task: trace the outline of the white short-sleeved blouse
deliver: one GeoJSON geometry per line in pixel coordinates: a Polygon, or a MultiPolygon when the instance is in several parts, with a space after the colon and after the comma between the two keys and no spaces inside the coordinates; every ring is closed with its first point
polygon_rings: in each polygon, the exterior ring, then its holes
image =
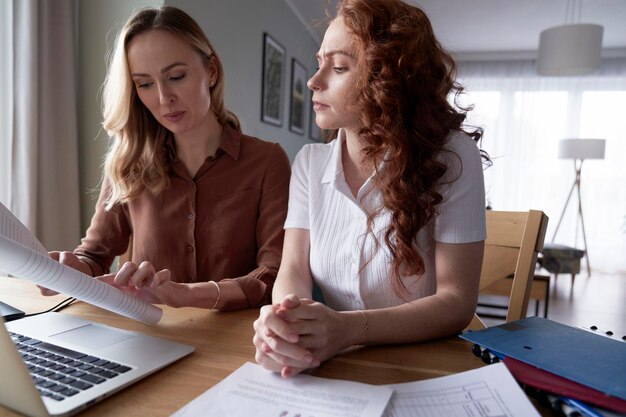
{"type": "Polygon", "coordinates": [[[449,167],[440,190],[443,200],[438,207],[439,215],[418,233],[415,244],[424,260],[426,272],[420,277],[404,277],[403,281],[411,294],[405,299],[395,294],[390,283],[391,256],[384,242],[384,234],[392,215],[384,209],[374,220],[373,233],[380,243],[377,248],[376,240],[372,234],[367,232],[367,218],[365,209],[373,213],[380,205],[380,194],[376,189],[369,192],[361,202],[361,198],[372,185],[372,177],[366,181],[355,198],[346,183],[341,162],[342,143],[346,140],[341,130],[338,138],[327,144],[306,144],[297,155],[292,167],[288,213],[284,228],[301,228],[310,230],[310,267],[313,279],[322,291],[326,304],[336,310],[374,309],[393,306],[434,294],[436,290],[435,251],[434,241],[449,243],[465,243],[481,241],[486,238],[484,184],[481,157],[475,142],[463,132],[456,132],[450,135],[446,147],[450,152],[442,152],[440,157],[449,167]]]}

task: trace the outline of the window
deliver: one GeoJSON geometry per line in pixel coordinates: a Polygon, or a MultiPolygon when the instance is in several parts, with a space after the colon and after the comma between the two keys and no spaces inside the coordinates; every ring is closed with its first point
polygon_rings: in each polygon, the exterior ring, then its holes
{"type": "Polygon", "coordinates": [[[485,171],[487,200],[495,210],[518,210],[541,209],[550,217],[546,242],[560,243],[582,248],[584,244],[580,226],[576,222],[577,196],[573,195],[556,236],[554,232],[575,177],[574,161],[558,159],[558,141],[564,138],[606,138],[606,154],[604,160],[588,160],[584,162],[581,177],[582,202],[589,257],[592,270],[604,272],[626,271],[626,190],[626,139],[622,125],[624,104],[626,100],[626,59],[620,59],[611,69],[604,68],[598,75],[583,77],[539,77],[534,75],[534,65],[514,63],[498,63],[490,67],[489,63],[459,65],[459,80],[466,88],[465,104],[474,103],[476,109],[469,114],[468,122],[484,127],[483,148],[492,156],[493,166],[485,171]]]}

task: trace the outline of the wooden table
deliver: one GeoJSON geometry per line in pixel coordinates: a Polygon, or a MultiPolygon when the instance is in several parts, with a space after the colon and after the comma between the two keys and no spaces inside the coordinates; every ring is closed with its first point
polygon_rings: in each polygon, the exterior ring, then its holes
{"type": "MultiPolygon", "coordinates": [[[[194,308],[164,308],[163,319],[155,326],[149,326],[81,302],[76,302],[62,312],[123,329],[137,331],[195,346],[196,351],[189,356],[142,380],[85,410],[80,416],[168,416],[226,377],[247,361],[254,362],[254,354],[252,322],[258,317],[258,310],[254,309],[224,313],[194,308]]],[[[322,364],[313,374],[322,377],[351,380],[374,384],[384,384],[406,382],[436,377],[473,369],[484,365],[479,359],[472,355],[470,343],[455,337],[423,343],[407,345],[371,347],[356,350],[339,356],[322,364]]],[[[28,282],[12,278],[0,277],[0,300],[30,313],[45,310],[63,300],[65,296],[41,297],[36,287],[28,282]]],[[[18,415],[0,406],[0,417],[18,415]]],[[[550,416],[550,411],[541,410],[544,416],[550,416]]]]}

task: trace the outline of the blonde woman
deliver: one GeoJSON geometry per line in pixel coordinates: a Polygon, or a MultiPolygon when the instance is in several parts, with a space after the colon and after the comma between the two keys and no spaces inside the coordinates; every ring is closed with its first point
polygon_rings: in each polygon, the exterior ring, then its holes
{"type": "Polygon", "coordinates": [[[224,104],[224,72],[219,58],[198,24],[181,9],[166,6],[141,10],[130,17],[119,35],[104,87],[104,127],[113,140],[105,161],[103,185],[91,224],[81,244],[72,252],[52,252],[51,256],[66,264],[152,302],[177,306],[190,306],[228,310],[259,306],[268,302],[281,257],[283,234],[282,228],[286,214],[290,171],[289,162],[281,146],[243,135],[237,118],[224,104]],[[125,263],[117,274],[107,274],[114,258],[127,250],[132,235],[132,262],[125,263]]]}

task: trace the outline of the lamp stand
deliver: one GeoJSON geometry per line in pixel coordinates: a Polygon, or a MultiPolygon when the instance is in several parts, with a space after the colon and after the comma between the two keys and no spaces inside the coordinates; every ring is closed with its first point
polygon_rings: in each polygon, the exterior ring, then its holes
{"type": "Polygon", "coordinates": [[[578,201],[578,209],[576,221],[576,232],[577,234],[579,220],[582,227],[582,231],[588,276],[590,276],[591,272],[586,237],[583,214],[580,186],[582,165],[584,161],[583,159],[574,159],[575,175],[575,180],[571,187],[567,198],[558,222],[552,239],[552,244],[554,242],[568,205],[574,191],[575,190],[577,191],[578,201]]]}

